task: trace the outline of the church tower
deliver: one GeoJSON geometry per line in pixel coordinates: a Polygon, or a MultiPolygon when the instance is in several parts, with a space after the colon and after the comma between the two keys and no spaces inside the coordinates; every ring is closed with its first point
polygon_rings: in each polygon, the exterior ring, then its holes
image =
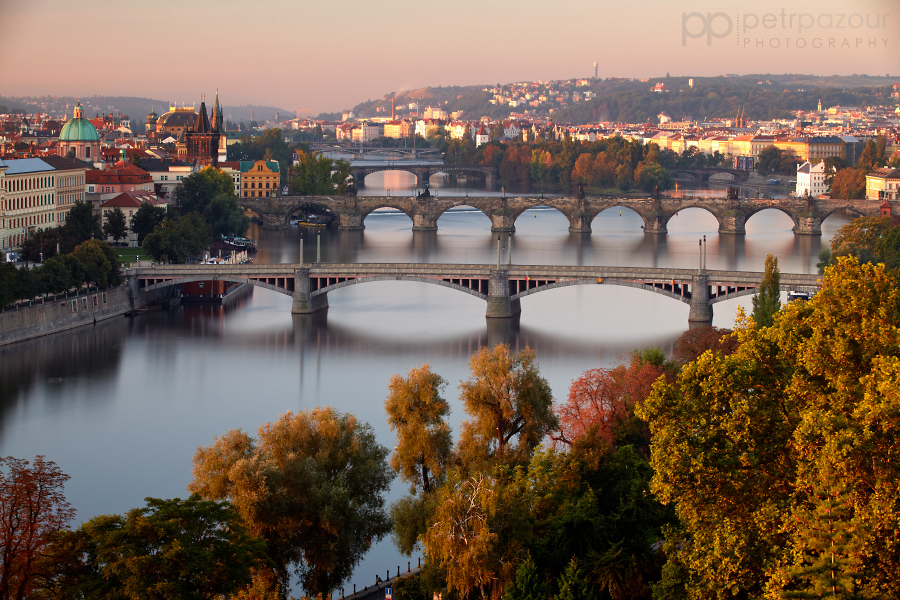
{"type": "Polygon", "coordinates": [[[187,160],[191,162],[195,161],[204,166],[210,165],[217,166],[218,162],[218,152],[220,133],[212,127],[205,104],[205,100],[201,99],[200,109],[193,128],[185,134],[187,149],[187,160]]]}

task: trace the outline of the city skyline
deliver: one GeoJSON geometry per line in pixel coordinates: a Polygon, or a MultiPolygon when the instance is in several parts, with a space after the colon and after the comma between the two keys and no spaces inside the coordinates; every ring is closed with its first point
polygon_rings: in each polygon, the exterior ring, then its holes
{"type": "Polygon", "coordinates": [[[149,7],[135,3],[110,4],[87,0],[78,3],[46,0],[5,6],[7,33],[0,41],[0,53],[24,58],[7,62],[2,95],[119,95],[152,97],[191,104],[204,93],[210,98],[217,88],[228,105],[265,104],[312,113],[339,111],[388,93],[430,86],[475,85],[593,76],[596,60],[600,77],[708,76],[725,74],[780,73],[900,75],[900,38],[895,34],[896,6],[889,0],[825,0],[811,9],[789,8],[776,1],[719,3],[703,0],[675,4],[656,0],[634,5],[608,5],[577,0],[552,5],[534,0],[485,4],[465,0],[441,11],[409,0],[386,0],[377,4],[356,0],[337,6],[330,3],[272,0],[247,7],[236,1],[183,3],[163,0],[149,7]],[[92,29],[98,32],[95,42],[83,34],[92,29]],[[129,33],[146,21],[146,32],[129,33]]]}

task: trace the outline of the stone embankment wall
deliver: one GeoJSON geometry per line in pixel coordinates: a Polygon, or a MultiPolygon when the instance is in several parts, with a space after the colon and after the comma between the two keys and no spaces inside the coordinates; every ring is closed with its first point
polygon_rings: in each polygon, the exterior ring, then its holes
{"type": "Polygon", "coordinates": [[[123,285],[112,289],[95,291],[73,297],[51,301],[0,313],[0,346],[6,345],[87,325],[109,318],[120,317],[133,308],[144,306],[163,297],[169,290],[138,294],[133,305],[129,296],[128,286],[123,285]]]}

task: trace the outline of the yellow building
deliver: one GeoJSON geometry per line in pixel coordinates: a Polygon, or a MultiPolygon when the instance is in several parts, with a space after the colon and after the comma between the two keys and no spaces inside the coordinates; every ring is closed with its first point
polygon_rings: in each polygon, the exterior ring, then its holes
{"type": "Polygon", "coordinates": [[[883,201],[900,199],[900,169],[884,167],[876,170],[866,176],[866,199],[883,201]]]}
{"type": "Polygon", "coordinates": [[[240,198],[246,198],[267,197],[275,195],[280,185],[280,175],[279,162],[260,160],[258,161],[241,161],[240,198]]]}

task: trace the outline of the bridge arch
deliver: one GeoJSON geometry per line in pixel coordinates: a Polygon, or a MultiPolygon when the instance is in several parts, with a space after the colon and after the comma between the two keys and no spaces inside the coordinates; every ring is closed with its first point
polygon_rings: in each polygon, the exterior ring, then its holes
{"type": "Polygon", "coordinates": [[[822,223],[829,217],[840,211],[844,211],[853,213],[856,216],[852,218],[867,216],[856,207],[847,205],[848,206],[836,206],[830,209],[821,212],[821,217],[822,223]]]}
{"type": "Polygon", "coordinates": [[[244,283],[290,296],[293,294],[293,278],[267,278],[270,279],[283,279],[291,282],[289,286],[285,281],[284,287],[256,279],[245,277],[226,275],[221,275],[213,277],[206,275],[199,275],[197,276],[185,276],[169,279],[141,287],[139,291],[148,292],[186,283],[206,281],[222,281],[234,283],[244,283]]]}
{"type": "Polygon", "coordinates": [[[478,212],[480,213],[490,220],[491,216],[490,212],[481,206],[478,206],[476,202],[468,203],[463,201],[458,204],[444,208],[436,214],[435,221],[437,221],[445,215],[451,212],[463,212],[459,209],[470,209],[471,212],[478,212]]]}
{"type": "Polygon", "coordinates": [[[542,285],[520,292],[511,296],[511,300],[519,300],[524,297],[548,290],[581,285],[604,286],[618,286],[656,293],[685,303],[690,305],[690,295],[681,295],[666,289],[652,286],[638,282],[613,279],[605,279],[601,285],[596,280],[590,279],[572,279],[542,285]]]}
{"type": "Polygon", "coordinates": [[[774,206],[765,206],[752,210],[745,211],[746,219],[745,224],[750,221],[751,218],[761,213],[773,210],[790,218],[793,224],[793,230],[796,231],[800,223],[799,216],[796,212],[781,206],[774,206]]]}
{"type": "Polygon", "coordinates": [[[525,213],[538,209],[550,209],[564,216],[567,220],[572,221],[572,211],[563,209],[559,206],[556,206],[550,203],[544,203],[543,199],[535,199],[535,201],[529,205],[524,205],[511,211],[512,213],[511,217],[513,224],[525,213]]]}
{"type": "Polygon", "coordinates": [[[474,289],[443,279],[422,276],[402,275],[375,275],[349,279],[320,288],[310,293],[311,297],[324,295],[331,291],[354,285],[383,281],[402,281],[424,283],[440,286],[469,294],[483,300],[487,300],[488,295],[474,289]]]}
{"type": "Polygon", "coordinates": [[[379,209],[384,208],[388,208],[396,210],[407,216],[411,221],[415,222],[415,216],[413,212],[406,203],[399,201],[392,201],[388,198],[387,198],[377,204],[370,205],[360,210],[360,219],[364,222],[367,217],[379,209]]]}

